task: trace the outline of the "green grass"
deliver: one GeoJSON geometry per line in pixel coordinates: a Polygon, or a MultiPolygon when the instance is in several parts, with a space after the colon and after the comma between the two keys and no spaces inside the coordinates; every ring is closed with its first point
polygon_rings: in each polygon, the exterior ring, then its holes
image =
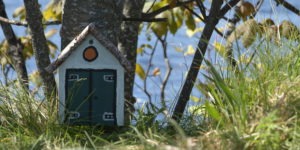
{"type": "Polygon", "coordinates": [[[182,149],[263,149],[300,149],[300,122],[299,118],[300,106],[300,45],[285,40],[284,45],[273,45],[267,42],[251,48],[256,51],[252,58],[245,63],[240,63],[237,72],[225,64],[212,64],[207,60],[208,71],[205,75],[206,81],[198,87],[204,95],[201,102],[195,111],[186,115],[183,121],[179,124],[170,119],[166,119],[167,125],[154,120],[157,114],[147,113],[141,109],[135,119],[136,125],[106,131],[99,127],[79,127],[58,125],[55,111],[50,104],[34,96],[13,84],[8,87],[0,86],[0,100],[2,104],[0,108],[1,123],[0,128],[0,149],[173,149],[177,148],[182,149]]]}

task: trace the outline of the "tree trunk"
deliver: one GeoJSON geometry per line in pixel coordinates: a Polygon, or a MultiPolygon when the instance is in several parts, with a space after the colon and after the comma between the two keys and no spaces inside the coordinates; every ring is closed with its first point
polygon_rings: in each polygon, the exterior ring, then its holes
{"type": "Polygon", "coordinates": [[[50,98],[54,95],[55,97],[56,90],[56,86],[54,77],[52,73],[48,73],[45,69],[50,63],[49,52],[49,47],[48,47],[46,38],[44,33],[44,29],[42,23],[42,14],[39,8],[40,6],[38,2],[38,0],[24,0],[25,7],[26,13],[26,19],[28,23],[28,28],[29,26],[31,37],[32,35],[33,50],[35,55],[35,59],[37,64],[37,68],[42,79],[43,83],[43,87],[46,98],[50,98]]]}
{"type": "Polygon", "coordinates": [[[104,36],[117,46],[118,36],[120,32],[120,25],[122,20],[122,16],[123,0],[65,0],[63,4],[63,16],[61,32],[61,40],[62,46],[61,44],[62,49],[80,33],[88,24],[93,22],[96,26],[101,31],[104,36]]]}
{"type": "MultiPolygon", "coordinates": [[[[125,88],[126,110],[126,114],[125,112],[126,121],[130,121],[130,113],[134,112],[134,108],[133,106],[136,100],[135,99],[132,94],[133,90],[134,81],[135,73],[135,69],[137,53],[136,52],[137,48],[138,36],[139,27],[141,22],[125,21],[121,24],[121,33],[119,37],[118,48],[127,59],[130,63],[132,67],[132,70],[125,75],[125,88]]],[[[138,1],[130,0],[125,0],[124,5],[123,11],[123,15],[127,18],[140,18],[142,14],[142,9],[144,4],[143,0],[138,1]]]]}
{"type": "Polygon", "coordinates": [[[198,72],[203,60],[208,44],[214,30],[214,29],[218,22],[220,18],[219,18],[221,7],[223,3],[223,0],[213,0],[211,5],[212,5],[210,10],[211,10],[207,19],[208,19],[201,36],[199,42],[197,46],[197,49],[193,58],[192,63],[189,69],[186,79],[182,88],[180,92],[178,100],[175,106],[174,111],[172,117],[175,121],[179,122],[183,114],[188,101],[195,82],[198,74],[198,72]]]}
{"type": "MultiPolygon", "coordinates": [[[[16,71],[18,79],[21,84],[24,88],[28,89],[28,76],[26,67],[25,60],[22,54],[23,46],[21,42],[17,38],[10,24],[2,22],[1,23],[1,24],[5,37],[8,42],[9,46],[9,52],[8,52],[10,59],[15,71],[16,71]]],[[[0,16],[6,18],[7,18],[7,15],[5,10],[5,6],[3,2],[3,0],[0,0],[0,16]]]]}

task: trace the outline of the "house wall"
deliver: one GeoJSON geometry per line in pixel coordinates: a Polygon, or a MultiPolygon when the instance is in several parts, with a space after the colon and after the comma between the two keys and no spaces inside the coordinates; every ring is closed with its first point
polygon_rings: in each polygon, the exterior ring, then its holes
{"type": "Polygon", "coordinates": [[[63,64],[61,64],[58,70],[58,74],[59,82],[58,84],[59,88],[59,99],[60,101],[59,106],[59,110],[60,122],[62,123],[65,116],[64,111],[65,113],[65,97],[66,99],[65,90],[65,85],[66,69],[112,69],[116,70],[117,75],[116,82],[117,80],[116,99],[117,97],[116,104],[116,117],[117,121],[116,121],[118,126],[124,125],[124,69],[117,59],[105,48],[99,43],[95,37],[91,35],[87,35],[87,36],[80,46],[75,50],[73,52],[63,64]],[[98,51],[98,55],[97,59],[91,62],[85,61],[82,55],[84,50],[87,46],[92,46],[96,47],[98,51]],[[89,44],[89,40],[93,40],[93,44],[89,44]]]}

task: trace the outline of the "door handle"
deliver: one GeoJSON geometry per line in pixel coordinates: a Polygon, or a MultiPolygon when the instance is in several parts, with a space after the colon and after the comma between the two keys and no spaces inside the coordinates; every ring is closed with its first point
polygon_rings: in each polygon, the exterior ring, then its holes
{"type": "Polygon", "coordinates": [[[78,112],[72,111],[67,114],[69,115],[68,119],[78,119],[80,117],[80,113],[78,112]]]}
{"type": "Polygon", "coordinates": [[[104,75],[103,77],[104,81],[109,82],[113,82],[115,80],[115,76],[113,75],[104,75]]]}

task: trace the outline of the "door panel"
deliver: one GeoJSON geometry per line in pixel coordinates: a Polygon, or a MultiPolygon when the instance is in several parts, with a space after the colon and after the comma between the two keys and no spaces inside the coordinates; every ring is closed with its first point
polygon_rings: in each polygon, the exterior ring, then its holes
{"type": "Polygon", "coordinates": [[[90,76],[89,71],[83,70],[74,70],[68,69],[66,75],[66,97],[67,95],[66,102],[66,117],[67,115],[66,121],[71,124],[89,124],[89,118],[90,120],[89,113],[90,106],[88,101],[88,99],[90,91],[89,90],[89,82],[90,76]]]}
{"type": "Polygon", "coordinates": [[[116,124],[116,119],[115,115],[116,111],[116,71],[107,69],[103,70],[81,69],[67,69],[66,78],[66,117],[66,123],[78,125],[104,125],[111,126],[116,124]]]}
{"type": "Polygon", "coordinates": [[[103,125],[114,125],[115,123],[115,110],[116,106],[115,104],[116,90],[115,71],[113,70],[102,70],[98,71],[93,71],[92,74],[93,83],[92,81],[93,93],[91,100],[93,108],[92,115],[92,120],[93,122],[97,122],[103,125]]]}

